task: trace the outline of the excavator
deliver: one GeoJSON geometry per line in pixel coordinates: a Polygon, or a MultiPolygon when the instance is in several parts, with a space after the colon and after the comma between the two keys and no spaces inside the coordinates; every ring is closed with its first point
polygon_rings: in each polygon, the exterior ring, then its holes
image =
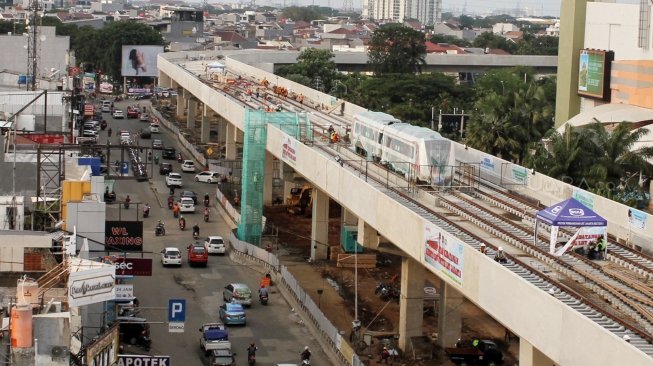
{"type": "Polygon", "coordinates": [[[310,216],[312,208],[312,191],[313,187],[309,184],[305,184],[300,187],[291,188],[290,193],[286,198],[286,203],[288,212],[295,215],[301,215],[310,216]]]}

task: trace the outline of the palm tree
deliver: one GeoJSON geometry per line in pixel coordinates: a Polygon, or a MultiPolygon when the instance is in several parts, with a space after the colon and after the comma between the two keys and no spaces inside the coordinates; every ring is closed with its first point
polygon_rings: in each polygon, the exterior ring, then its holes
{"type": "Polygon", "coordinates": [[[502,158],[510,160],[514,160],[518,158],[521,147],[521,143],[518,138],[520,126],[514,124],[502,109],[504,98],[495,93],[491,93],[478,101],[475,105],[476,109],[472,114],[467,130],[466,144],[472,147],[502,158]]]}
{"type": "MultiPolygon", "coordinates": [[[[530,83],[527,87],[523,87],[514,93],[513,107],[511,111],[511,116],[516,124],[521,125],[520,136],[524,146],[532,142],[541,140],[545,133],[553,127],[553,120],[552,120],[554,109],[551,104],[547,101],[544,88],[534,83],[530,83]]],[[[527,151],[526,149],[521,149],[519,156],[519,161],[522,161],[527,151]]]]}

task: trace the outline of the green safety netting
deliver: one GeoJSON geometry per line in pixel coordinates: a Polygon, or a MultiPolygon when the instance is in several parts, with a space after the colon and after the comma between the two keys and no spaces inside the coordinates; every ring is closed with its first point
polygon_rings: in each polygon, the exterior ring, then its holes
{"type": "Polygon", "coordinates": [[[245,114],[242,174],[241,216],[237,231],[239,239],[252,244],[260,245],[263,228],[262,222],[263,214],[263,194],[266,150],[267,124],[273,124],[287,134],[305,142],[313,140],[312,127],[306,113],[284,112],[276,112],[272,113],[248,109],[245,114]]]}

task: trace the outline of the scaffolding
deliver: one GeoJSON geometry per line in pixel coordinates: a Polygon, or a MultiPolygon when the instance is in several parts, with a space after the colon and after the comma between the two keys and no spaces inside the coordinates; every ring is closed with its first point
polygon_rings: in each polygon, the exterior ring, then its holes
{"type": "Polygon", "coordinates": [[[259,110],[248,109],[245,116],[244,131],[243,162],[242,169],[241,216],[237,231],[238,238],[243,241],[260,246],[263,229],[263,194],[265,167],[267,130],[267,125],[272,124],[279,128],[285,133],[305,143],[311,143],[313,139],[312,127],[306,113],[282,112],[270,113],[259,110]]]}

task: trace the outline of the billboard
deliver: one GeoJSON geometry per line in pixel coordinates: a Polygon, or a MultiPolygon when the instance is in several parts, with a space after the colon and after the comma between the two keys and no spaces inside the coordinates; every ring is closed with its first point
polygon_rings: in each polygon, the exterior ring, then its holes
{"type": "Polygon", "coordinates": [[[118,362],[119,344],[119,324],[115,323],[112,327],[89,344],[86,348],[85,357],[86,365],[105,366],[110,366],[114,365],[118,362]]]}
{"type": "Polygon", "coordinates": [[[149,45],[122,45],[121,72],[123,77],[146,76],[153,77],[158,76],[157,61],[157,55],[164,52],[163,46],[149,45]]]}
{"type": "Polygon", "coordinates": [[[152,259],[148,258],[125,258],[121,257],[116,259],[114,263],[116,267],[116,275],[125,276],[152,276],[152,259]]]}
{"type": "Polygon", "coordinates": [[[614,52],[601,50],[587,49],[580,49],[579,63],[578,94],[582,96],[599,99],[606,101],[610,101],[610,75],[611,63],[614,58],[614,52]]]}
{"type": "Polygon", "coordinates": [[[426,223],[424,229],[424,262],[429,265],[430,269],[437,274],[439,273],[449,278],[457,284],[462,286],[463,276],[463,266],[464,246],[463,242],[449,234],[435,225],[430,223],[426,223]]]}
{"type": "Polygon", "coordinates": [[[143,251],[143,221],[105,221],[105,243],[108,251],[143,251]]]}

